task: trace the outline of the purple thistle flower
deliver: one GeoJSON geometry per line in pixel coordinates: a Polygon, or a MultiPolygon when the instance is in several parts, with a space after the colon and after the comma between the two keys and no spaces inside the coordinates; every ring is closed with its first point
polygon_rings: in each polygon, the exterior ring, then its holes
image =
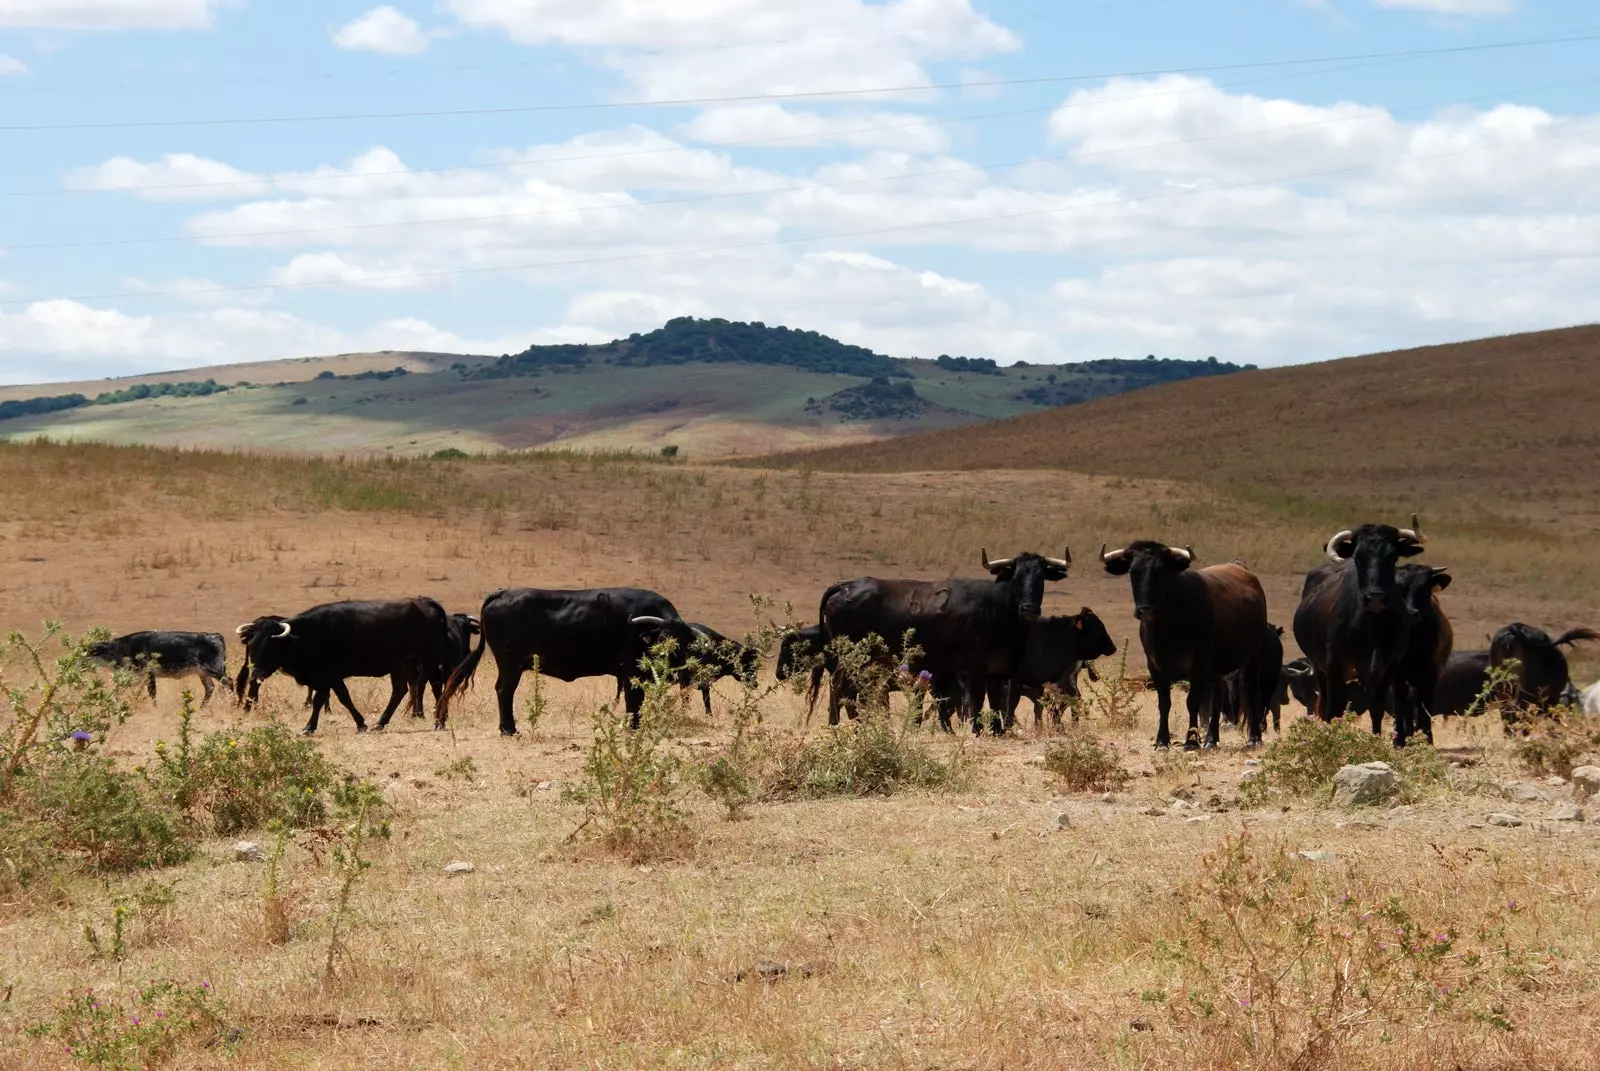
{"type": "Polygon", "coordinates": [[[72,733],[70,739],[86,743],[92,741],[92,734],[86,731],[79,730],[72,733]]]}
{"type": "Polygon", "coordinates": [[[902,664],[897,667],[897,672],[901,674],[909,674],[910,668],[908,664],[902,664]]]}
{"type": "Polygon", "coordinates": [[[933,676],[930,671],[925,669],[919,672],[918,677],[921,680],[925,682],[931,682],[933,676]]]}

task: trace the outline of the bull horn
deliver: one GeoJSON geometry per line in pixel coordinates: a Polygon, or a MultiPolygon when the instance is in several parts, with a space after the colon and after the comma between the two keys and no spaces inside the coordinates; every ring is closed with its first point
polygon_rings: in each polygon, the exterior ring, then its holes
{"type": "Polygon", "coordinates": [[[1351,530],[1347,529],[1337,533],[1329,539],[1325,547],[1326,553],[1331,560],[1337,564],[1342,564],[1346,560],[1335,551],[1335,545],[1353,534],[1351,530]]]}
{"type": "Polygon", "coordinates": [[[981,558],[984,569],[992,572],[1009,566],[1013,560],[1012,558],[1006,558],[990,561],[987,557],[986,548],[981,549],[981,558]]]}
{"type": "Polygon", "coordinates": [[[235,630],[236,635],[242,636],[251,629],[254,623],[240,624],[235,630]]]}
{"type": "Polygon", "coordinates": [[[1194,557],[1192,548],[1187,546],[1183,548],[1169,547],[1168,550],[1175,555],[1182,555],[1186,563],[1192,563],[1194,557]]]}
{"type": "Polygon", "coordinates": [[[277,638],[281,638],[288,637],[291,633],[291,627],[288,621],[281,622],[281,631],[277,634],[277,638]]]}
{"type": "Polygon", "coordinates": [[[1417,513],[1412,513],[1412,528],[1400,529],[1400,536],[1408,538],[1420,545],[1426,543],[1426,536],[1421,533],[1417,513]]]}
{"type": "Polygon", "coordinates": [[[466,619],[473,624],[477,625],[481,625],[481,618],[477,615],[468,614],[466,619]]]}
{"type": "Polygon", "coordinates": [[[1068,569],[1072,562],[1072,558],[1070,550],[1070,545],[1065,546],[1065,554],[1064,558],[1044,558],[1048,564],[1059,567],[1063,569],[1068,569]]]}
{"type": "Polygon", "coordinates": [[[1103,543],[1101,548],[1100,557],[1103,563],[1105,563],[1122,558],[1126,555],[1126,548],[1120,549],[1118,551],[1107,553],[1105,543],[1103,543]]]}
{"type": "Polygon", "coordinates": [[[630,624],[637,626],[662,626],[667,623],[665,619],[657,616],[651,616],[645,615],[630,618],[630,624]]]}

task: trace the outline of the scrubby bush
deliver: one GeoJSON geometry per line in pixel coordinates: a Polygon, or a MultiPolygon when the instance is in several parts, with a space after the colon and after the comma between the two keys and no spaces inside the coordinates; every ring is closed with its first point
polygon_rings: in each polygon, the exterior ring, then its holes
{"type": "Polygon", "coordinates": [[[1257,804],[1275,796],[1326,801],[1332,797],[1334,777],[1342,766],[1379,761],[1391,764],[1402,776],[1402,794],[1411,799],[1448,784],[1447,768],[1431,746],[1418,740],[1403,748],[1393,748],[1386,740],[1368,731],[1354,714],[1326,722],[1313,717],[1294,718],[1287,731],[1262,752],[1258,769],[1240,787],[1246,801],[1257,804]]]}
{"type": "Polygon", "coordinates": [[[226,1002],[214,993],[208,981],[196,986],[165,980],[148,983],[133,1000],[119,999],[110,992],[89,989],[72,992],[61,1004],[52,1020],[31,1025],[27,1031],[31,1037],[53,1039],[76,1063],[112,1071],[145,1071],[171,1061],[188,1044],[211,1044],[224,1039],[226,1002]]]}
{"type": "Polygon", "coordinates": [[[1123,786],[1132,776],[1121,761],[1115,745],[1101,740],[1090,732],[1075,725],[1066,731],[1060,740],[1051,743],[1045,752],[1044,763],[1046,770],[1058,778],[1067,791],[1113,791],[1123,786]]]}

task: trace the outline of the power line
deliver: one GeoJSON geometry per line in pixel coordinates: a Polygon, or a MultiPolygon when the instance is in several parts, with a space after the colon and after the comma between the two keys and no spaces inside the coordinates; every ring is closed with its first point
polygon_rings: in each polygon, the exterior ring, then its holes
{"type": "Polygon", "coordinates": [[[1217,83],[1199,87],[1034,107],[947,117],[928,117],[906,122],[723,141],[694,145],[677,144],[656,148],[526,159],[492,164],[458,165],[427,168],[398,168],[384,171],[294,175],[286,180],[280,176],[198,183],[178,183],[129,186],[64,188],[24,191],[0,191],[0,197],[34,197],[126,192],[140,194],[161,191],[257,187],[269,181],[282,187],[285,182],[301,187],[310,183],[366,180],[381,177],[475,173],[555,164],[784,144],[788,142],[825,140],[862,134],[1056,112],[1185,95],[1217,89],[1229,89],[1387,65],[1400,60],[1379,60],[1217,83]]]}
{"type": "Polygon", "coordinates": [[[1391,109],[1376,107],[1354,114],[1295,124],[1283,124],[1212,135],[996,163],[971,165],[916,172],[877,175],[829,182],[766,187],[624,203],[503,213],[272,230],[8,245],[3,247],[7,252],[167,244],[225,242],[240,239],[288,237],[455,224],[487,223],[552,216],[563,216],[687,204],[756,196],[769,196],[923,178],[998,171],[1027,166],[1105,157],[1315,128],[1453,106],[1528,91],[1594,83],[1600,78],[1587,78],[1391,109]]]}
{"type": "Polygon", "coordinates": [[[891,94],[1049,84],[1271,68],[1322,63],[1458,55],[1489,51],[1597,41],[1600,34],[1590,33],[1448,47],[1174,68],[945,83],[690,98],[510,106],[486,108],[193,119],[179,119],[0,125],[0,132],[14,133],[255,125],[457,117],[664,107],[688,107],[766,101],[855,98],[891,94]]]}
{"type": "MultiPolygon", "coordinates": [[[[923,223],[895,225],[844,232],[789,237],[690,249],[664,250],[562,260],[374,275],[358,281],[365,284],[586,266],[675,257],[686,257],[784,246],[810,242],[873,237],[1046,216],[1066,212],[1096,210],[1359,173],[1399,164],[1436,160],[1598,133],[1600,126],[1551,135],[1435,153],[1405,155],[1384,161],[1133,197],[1117,197],[1101,201],[923,223]]],[[[0,305],[29,304],[46,300],[91,301],[151,297],[180,297],[339,285],[349,280],[329,279],[281,283],[196,288],[162,291],[125,291],[50,299],[36,298],[0,298],[0,305]]],[[[1549,259],[1578,259],[1586,254],[1552,254],[1549,259]]]]}

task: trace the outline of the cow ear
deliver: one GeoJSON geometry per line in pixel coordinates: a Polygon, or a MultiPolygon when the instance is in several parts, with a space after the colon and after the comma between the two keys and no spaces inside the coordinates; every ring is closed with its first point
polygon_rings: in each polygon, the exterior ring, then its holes
{"type": "Polygon", "coordinates": [[[1108,575],[1117,576],[1127,575],[1131,568],[1131,562],[1125,555],[1106,559],[1103,564],[1108,575]]]}
{"type": "Polygon", "coordinates": [[[1080,615],[1074,620],[1074,628],[1079,631],[1083,630],[1084,625],[1082,616],[1080,615]]]}
{"type": "Polygon", "coordinates": [[[1433,571],[1431,582],[1432,589],[1436,591],[1441,591],[1449,587],[1452,581],[1452,577],[1446,572],[1447,567],[1436,567],[1433,571]]]}

